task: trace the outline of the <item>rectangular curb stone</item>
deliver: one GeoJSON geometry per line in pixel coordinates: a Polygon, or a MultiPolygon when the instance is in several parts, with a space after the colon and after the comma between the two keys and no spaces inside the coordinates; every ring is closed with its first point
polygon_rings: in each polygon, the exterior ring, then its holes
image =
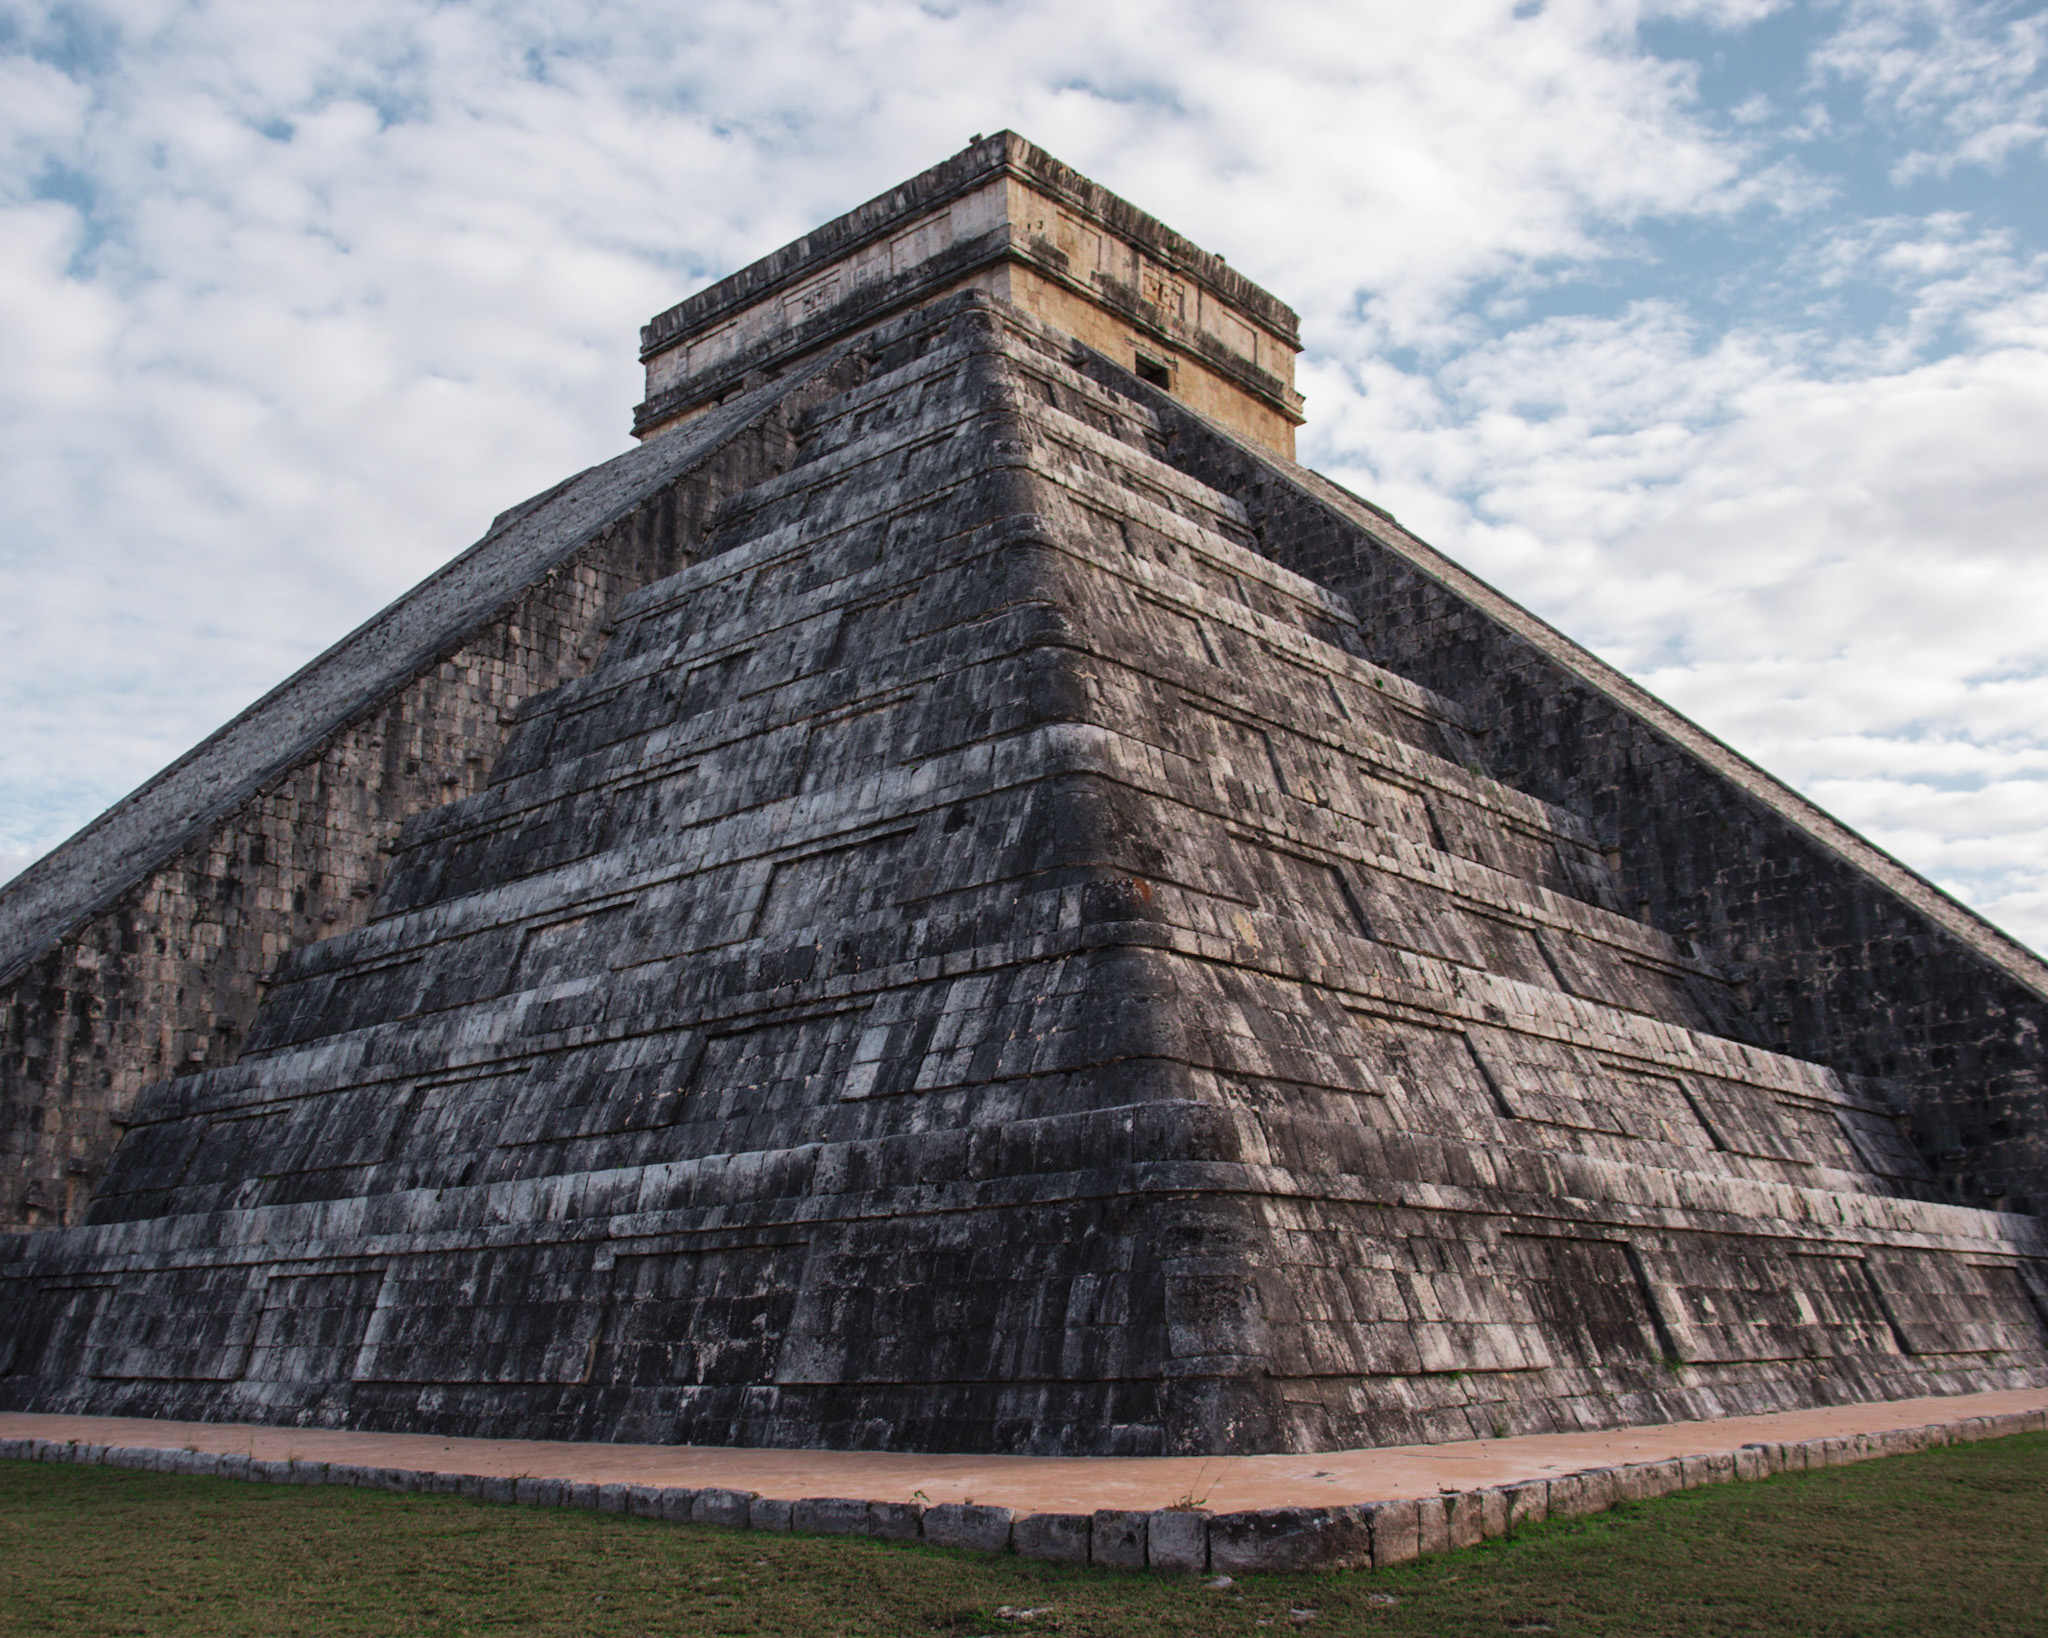
{"type": "Polygon", "coordinates": [[[696,1491],[690,1515],[690,1522],[734,1528],[747,1528],[750,1522],[750,1509],[757,1493],[722,1487],[710,1487],[696,1491]]]}
{"type": "Polygon", "coordinates": [[[693,1521],[695,1500],[698,1493],[694,1488],[682,1487],[662,1487],[660,1494],[659,1518],[668,1523],[687,1523],[693,1521]]]}
{"type": "Polygon", "coordinates": [[[1149,1517],[1147,1531],[1147,1553],[1149,1566],[1157,1571],[1201,1572],[1209,1569],[1209,1514],[1203,1509],[1167,1509],[1153,1512],[1149,1517]]]}
{"type": "Polygon", "coordinates": [[[790,1532],[794,1505],[790,1500],[756,1496],[749,1505],[747,1523],[751,1529],[783,1533],[790,1532]]]}
{"type": "Polygon", "coordinates": [[[792,1533],[830,1535],[865,1535],[869,1533],[869,1505],[865,1500],[833,1497],[800,1498],[794,1505],[791,1518],[792,1533]]]}
{"type": "Polygon", "coordinates": [[[1448,1506],[1444,1497],[1440,1495],[1416,1499],[1419,1546],[1419,1553],[1425,1556],[1449,1550],[1448,1506]]]}
{"type": "Polygon", "coordinates": [[[661,1487],[637,1484],[628,1487],[627,1510],[630,1516],[657,1520],[661,1518],[663,1495],[661,1487]]]}
{"type": "Polygon", "coordinates": [[[934,1546],[977,1550],[987,1552],[1004,1552],[1009,1546],[1013,1514],[1008,1508],[967,1503],[941,1503],[925,1509],[922,1522],[924,1539],[934,1546]]]}
{"type": "Polygon", "coordinates": [[[1510,1532],[1525,1526],[1544,1522],[1548,1516],[1548,1485],[1545,1480],[1504,1487],[1508,1505],[1508,1528],[1510,1532]]]}
{"type": "Polygon", "coordinates": [[[875,1538],[897,1540],[920,1538],[924,1507],[917,1502],[868,1502],[867,1533],[875,1538]]]}
{"type": "Polygon", "coordinates": [[[1372,1529],[1363,1509],[1356,1507],[1285,1508],[1216,1515],[1209,1523],[1211,1569],[1225,1573],[1296,1570],[1314,1568],[1343,1569],[1368,1567],[1372,1561],[1372,1529]]]}
{"type": "Polygon", "coordinates": [[[1616,1501],[1616,1485],[1613,1468],[1585,1470],[1550,1481],[1549,1508],[1551,1517],[1572,1517],[1587,1516],[1608,1510],[1616,1501]]]}
{"type": "Polygon", "coordinates": [[[1368,1504],[1361,1510],[1370,1527],[1371,1564],[1377,1568],[1412,1561],[1421,1553],[1420,1508],[1415,1500],[1397,1500],[1368,1504]]]}
{"type": "Polygon", "coordinates": [[[1582,1516],[1595,1510],[1586,1487],[1586,1473],[1572,1473],[1555,1476],[1548,1481],[1547,1509],[1549,1518],[1560,1519],[1582,1516]]]}
{"type": "Polygon", "coordinates": [[[1446,1518],[1446,1547],[1452,1550],[1475,1546],[1486,1539],[1484,1505],[1486,1491],[1470,1491],[1447,1496],[1442,1499],[1446,1518]]]}
{"type": "Polygon", "coordinates": [[[1090,1558],[1091,1514],[1034,1513],[1013,1519],[1011,1538],[1015,1551],[1024,1556],[1054,1561],[1087,1564],[1090,1558]]]}
{"type": "Polygon", "coordinates": [[[1095,1565],[1124,1569],[1144,1569],[1147,1561],[1148,1514],[1141,1511],[1099,1509],[1092,1514],[1090,1536],[1090,1559],[1095,1565]]]}

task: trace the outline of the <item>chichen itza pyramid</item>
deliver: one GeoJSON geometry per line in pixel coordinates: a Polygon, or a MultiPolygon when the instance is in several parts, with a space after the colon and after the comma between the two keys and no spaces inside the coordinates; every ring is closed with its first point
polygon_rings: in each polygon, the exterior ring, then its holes
{"type": "Polygon", "coordinates": [[[0,891],[0,1211],[1,1407],[540,1437],[1103,1454],[1333,1449],[2048,1383],[2048,965],[1360,500],[1293,462],[1295,314],[1224,264],[1009,132],[986,140],[655,318],[636,448],[503,514],[485,538],[0,891]]]}

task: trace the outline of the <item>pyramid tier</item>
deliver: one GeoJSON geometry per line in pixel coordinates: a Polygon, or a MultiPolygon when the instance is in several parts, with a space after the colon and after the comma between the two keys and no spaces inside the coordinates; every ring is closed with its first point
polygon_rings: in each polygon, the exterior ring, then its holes
{"type": "Polygon", "coordinates": [[[2039,1223],[1943,1203],[1879,1086],[1767,1050],[1727,976],[1623,910],[1609,864],[1583,819],[1487,777],[1485,722],[1365,658],[1358,609],[1263,557],[1243,506],[1182,472],[1153,412],[1076,367],[1069,343],[1011,308],[974,295],[938,303],[867,338],[867,380],[807,413],[798,460],[712,517],[691,567],[630,599],[593,674],[532,701],[485,791],[410,822],[369,926],[288,957],[238,1064],[154,1088],[82,1228],[44,1236],[8,1269],[16,1346],[0,1404],[527,1436],[1126,1454],[1319,1448],[1650,1420],[2048,1381],[2039,1223]]]}

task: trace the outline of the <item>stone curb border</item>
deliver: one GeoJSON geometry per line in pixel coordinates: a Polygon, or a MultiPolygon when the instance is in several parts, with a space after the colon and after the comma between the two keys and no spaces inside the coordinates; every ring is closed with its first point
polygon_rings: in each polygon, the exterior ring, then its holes
{"type": "Polygon", "coordinates": [[[1326,1507],[1290,1507],[1218,1514],[1197,1508],[1020,1514],[1006,1507],[959,1503],[923,1504],[825,1497],[781,1501],[744,1490],[588,1483],[562,1479],[471,1475],[199,1452],[176,1448],[110,1446],[34,1439],[0,1439],[0,1459],[92,1465],[273,1483],[338,1485],[394,1493],[439,1494],[501,1504],[582,1509],[658,1520],[820,1535],[867,1536],[1133,1570],[1239,1573],[1384,1567],[1501,1536],[1527,1524],[1600,1512],[1614,1505],[1712,1484],[1750,1480],[2048,1429],[2048,1409],[1787,1443],[1752,1443],[1735,1450],[1582,1470],[1545,1479],[1425,1497],[1326,1507]]]}

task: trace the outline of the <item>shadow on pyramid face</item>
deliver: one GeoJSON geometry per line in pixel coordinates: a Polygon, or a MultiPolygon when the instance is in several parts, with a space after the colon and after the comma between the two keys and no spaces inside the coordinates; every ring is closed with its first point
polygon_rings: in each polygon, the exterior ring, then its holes
{"type": "MultiPolygon", "coordinates": [[[[486,788],[410,821],[367,925],[285,958],[239,1062],[152,1089],[81,1227],[35,1237],[13,1268],[5,1406],[567,1438],[1107,1454],[1306,1450],[1713,1415],[2044,1381],[2036,1226],[1952,1203],[1875,1084],[1777,1049],[1725,969],[1643,919],[1588,817],[1489,775],[1490,722],[1368,657],[1390,618],[1274,560],[1265,490],[1211,481],[1231,455],[1276,488],[1299,477],[1021,305],[969,288],[869,327],[791,418],[789,461],[708,513],[688,566],[625,599],[594,669],[526,705],[486,788]]],[[[1297,489],[1330,554],[1386,551],[1359,514],[1297,489]]]]}

